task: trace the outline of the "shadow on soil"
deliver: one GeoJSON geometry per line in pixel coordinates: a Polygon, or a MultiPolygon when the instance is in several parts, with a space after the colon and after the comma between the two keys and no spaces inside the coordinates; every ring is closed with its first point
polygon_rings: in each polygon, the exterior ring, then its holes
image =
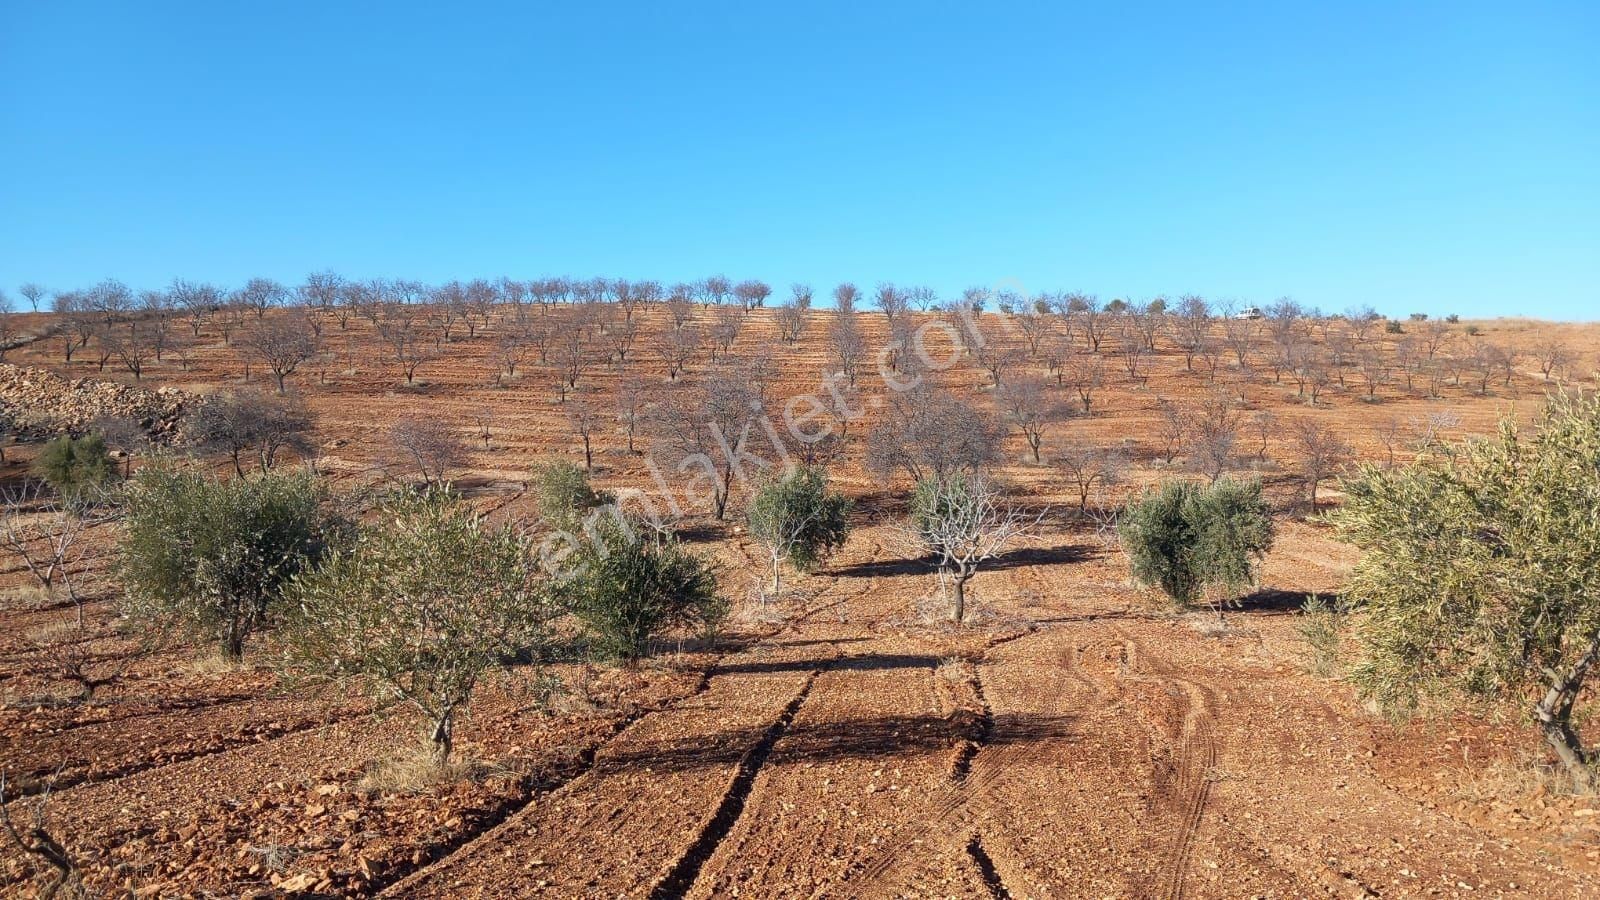
{"type": "Polygon", "coordinates": [[[1340,597],[1337,593],[1298,590],[1263,589],[1239,599],[1235,605],[1229,605],[1228,613],[1256,613],[1268,615],[1278,615],[1293,614],[1301,611],[1309,597],[1317,597],[1330,603],[1336,602],[1340,597]]]}
{"type": "MultiPolygon", "coordinates": [[[[897,715],[872,718],[791,724],[775,748],[770,763],[816,764],[849,759],[883,760],[896,757],[946,752],[960,740],[955,720],[932,716],[897,715]]],[[[598,767],[603,772],[682,772],[736,765],[749,747],[763,738],[765,726],[730,730],[711,734],[686,735],[628,753],[608,754],[598,767]]],[[[985,746],[994,747],[1072,736],[1076,716],[998,715],[985,746]]]]}
{"type": "MultiPolygon", "coordinates": [[[[1065,544],[1052,547],[1026,547],[1008,551],[984,563],[982,571],[998,571],[1029,566],[1041,566],[1082,562],[1094,558],[1100,551],[1089,544],[1065,544]]],[[[931,554],[919,558],[879,560],[834,568],[829,574],[839,577],[885,577],[933,574],[937,561],[931,554]]]]}

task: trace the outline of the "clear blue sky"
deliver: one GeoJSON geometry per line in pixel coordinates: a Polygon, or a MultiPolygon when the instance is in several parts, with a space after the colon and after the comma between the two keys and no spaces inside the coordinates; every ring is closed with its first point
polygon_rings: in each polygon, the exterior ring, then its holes
{"type": "Polygon", "coordinates": [[[1600,3],[1087,4],[1078,8],[983,3],[577,4],[72,3],[0,0],[0,289],[33,279],[60,289],[115,275],[137,286],[160,286],[176,275],[234,283],[257,273],[295,282],[311,269],[418,279],[559,274],[687,279],[717,272],[774,283],[894,280],[954,292],[969,284],[1088,290],[1104,297],[1186,293],[1263,302],[1284,294],[1331,311],[1366,302],[1384,311],[1600,319],[1600,3]]]}

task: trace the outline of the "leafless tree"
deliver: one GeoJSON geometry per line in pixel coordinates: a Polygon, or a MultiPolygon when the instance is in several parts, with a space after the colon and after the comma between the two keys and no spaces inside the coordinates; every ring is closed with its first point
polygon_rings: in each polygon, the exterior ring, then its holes
{"type": "Polygon", "coordinates": [[[77,609],[78,622],[82,622],[82,599],[74,579],[83,568],[85,531],[95,522],[90,517],[67,509],[55,494],[46,490],[41,482],[23,481],[18,487],[0,490],[0,544],[12,558],[19,560],[48,599],[55,599],[58,588],[77,609]]]}
{"type": "Polygon", "coordinates": [[[731,349],[743,328],[745,308],[731,306],[721,306],[713,308],[713,321],[711,329],[711,349],[712,361],[715,362],[719,351],[726,353],[731,349]]]}
{"type": "Polygon", "coordinates": [[[617,424],[626,436],[627,452],[636,454],[635,439],[638,426],[644,421],[649,404],[649,392],[643,380],[636,375],[619,372],[614,393],[615,413],[617,424]]]}
{"type": "Polygon", "coordinates": [[[702,338],[699,328],[693,325],[680,328],[676,328],[659,336],[656,342],[656,350],[666,365],[669,379],[675,382],[686,369],[691,359],[698,353],[702,343],[702,338]]]}
{"type": "Polygon", "coordinates": [[[867,466],[881,479],[888,480],[897,470],[904,470],[914,481],[932,477],[940,478],[959,472],[975,472],[998,458],[1001,432],[995,423],[965,399],[926,381],[909,390],[889,392],[882,415],[867,436],[867,466]]]}
{"type": "Polygon", "coordinates": [[[308,308],[323,313],[330,312],[338,302],[340,293],[344,284],[343,278],[330,270],[308,273],[303,284],[296,290],[302,303],[308,308]]]}
{"type": "Polygon", "coordinates": [[[1220,320],[1226,345],[1235,357],[1236,364],[1241,368],[1248,367],[1248,358],[1259,331],[1258,320],[1241,317],[1234,313],[1231,305],[1224,308],[1223,315],[1220,320]]]}
{"type": "Polygon", "coordinates": [[[986,337],[974,351],[973,355],[977,362],[990,377],[991,386],[997,388],[1004,382],[1009,371],[1023,362],[1023,351],[997,333],[986,337]]]}
{"type": "Polygon", "coordinates": [[[1174,341],[1184,353],[1186,370],[1193,371],[1195,359],[1210,338],[1212,322],[1209,308],[1205,300],[1197,295],[1189,294],[1179,298],[1176,314],[1166,319],[1174,341]]]}
{"type": "Polygon", "coordinates": [[[812,301],[812,289],[808,284],[796,283],[791,286],[792,298],[779,308],[776,318],[782,340],[787,343],[795,343],[803,333],[812,301]]]}
{"type": "Polygon", "coordinates": [[[996,399],[1006,421],[1020,432],[1029,446],[1035,465],[1042,462],[1040,450],[1046,429],[1050,426],[1065,420],[1070,414],[1069,408],[1058,401],[1047,381],[1031,373],[1009,379],[996,390],[996,399]]]}
{"type": "Polygon", "coordinates": [[[1068,357],[1058,372],[1058,383],[1074,392],[1077,396],[1081,404],[1084,415],[1090,415],[1094,395],[1104,382],[1104,361],[1097,355],[1075,354],[1068,357]]]}
{"type": "Polygon", "coordinates": [[[725,304],[734,291],[734,286],[730,279],[723,275],[713,275],[702,280],[697,286],[697,290],[706,303],[717,305],[725,304]]]}
{"type": "Polygon", "coordinates": [[[1140,374],[1142,365],[1150,351],[1142,335],[1131,323],[1129,318],[1118,330],[1116,340],[1117,353],[1131,382],[1140,383],[1140,374]]]}
{"type": "Polygon", "coordinates": [[[1161,455],[1164,462],[1170,466],[1188,443],[1192,416],[1190,411],[1182,405],[1165,398],[1157,398],[1157,422],[1155,428],[1155,434],[1159,441],[1161,455]]]}
{"type": "Polygon", "coordinates": [[[1290,429],[1290,436],[1301,464],[1302,476],[1308,490],[1311,513],[1315,514],[1318,508],[1318,490],[1321,484],[1336,473],[1351,457],[1352,451],[1349,445],[1337,431],[1317,419],[1309,417],[1302,417],[1294,422],[1290,429]]]}
{"type": "Polygon", "coordinates": [[[44,900],[85,900],[96,895],[84,884],[80,866],[74,855],[47,827],[46,812],[50,802],[53,785],[49,786],[31,801],[28,821],[19,825],[13,815],[14,799],[8,795],[5,773],[0,772],[0,823],[10,844],[25,857],[35,859],[47,866],[52,874],[36,895],[44,900]]]}
{"type": "Polygon", "coordinates": [[[497,364],[497,381],[506,377],[515,378],[517,371],[534,353],[534,346],[526,326],[513,324],[496,337],[493,354],[497,364]]]}
{"type": "Polygon", "coordinates": [[[312,436],[314,429],[313,420],[303,400],[292,395],[269,396],[247,391],[237,393],[213,396],[189,416],[186,432],[190,446],[202,453],[225,453],[229,455],[237,475],[243,476],[242,456],[249,451],[255,454],[262,472],[270,471],[285,450],[292,451],[307,459],[316,451],[312,436]]]}
{"type": "Polygon", "coordinates": [[[866,343],[855,314],[841,309],[834,317],[830,324],[829,333],[833,358],[839,372],[844,374],[849,384],[855,385],[862,360],[866,353],[866,343]]]}
{"type": "Polygon", "coordinates": [[[1022,337],[1028,353],[1032,357],[1039,357],[1042,344],[1050,333],[1051,317],[1031,309],[1026,309],[1015,316],[1014,321],[1018,332],[1022,337]]]}
{"type": "Polygon", "coordinates": [[[1534,347],[1532,352],[1545,381],[1551,381],[1553,373],[1566,370],[1572,362],[1572,352],[1568,343],[1559,337],[1550,337],[1541,340],[1534,347]]]}
{"type": "Polygon", "coordinates": [[[1369,401],[1375,399],[1379,388],[1389,383],[1391,375],[1391,366],[1389,358],[1379,347],[1361,347],[1357,354],[1357,362],[1369,401]]]}
{"type": "Polygon", "coordinates": [[[771,287],[759,280],[746,280],[738,284],[733,290],[734,296],[739,300],[746,311],[763,306],[767,298],[771,293],[771,287]]]}
{"type": "Polygon", "coordinates": [[[1206,475],[1213,484],[1235,464],[1242,413],[1234,399],[1224,392],[1215,392],[1190,411],[1191,464],[1206,475]]]}
{"type": "Polygon", "coordinates": [[[587,392],[578,391],[567,404],[567,415],[569,426],[582,443],[586,471],[593,471],[593,437],[601,425],[602,418],[598,404],[587,392]]]}
{"type": "Polygon", "coordinates": [[[1129,463],[1125,455],[1113,449],[1094,446],[1078,441],[1068,441],[1058,452],[1054,458],[1054,463],[1066,476],[1078,493],[1080,514],[1087,512],[1090,498],[1096,489],[1103,489],[1121,484],[1125,480],[1129,463]]]}
{"type": "Polygon", "coordinates": [[[1035,527],[1042,518],[1042,513],[1028,513],[1012,505],[994,483],[981,474],[958,474],[940,478],[930,478],[920,483],[914,504],[917,508],[906,528],[907,534],[936,557],[940,583],[949,602],[949,620],[959,625],[965,618],[966,585],[986,563],[1000,555],[1017,539],[1035,527]]]}
{"type": "Polygon", "coordinates": [[[1279,419],[1271,410],[1264,409],[1257,412],[1250,420],[1249,424],[1256,437],[1256,451],[1255,456],[1258,464],[1267,462],[1270,441],[1279,433],[1279,419]]]}
{"type": "Polygon", "coordinates": [[[33,282],[26,282],[19,287],[19,292],[30,304],[31,311],[37,313],[39,308],[39,302],[49,292],[42,286],[33,282]]]}
{"type": "Polygon", "coordinates": [[[408,416],[395,422],[388,434],[390,448],[396,455],[416,468],[426,484],[447,483],[451,471],[463,465],[466,459],[466,447],[455,429],[436,417],[408,416]]]}
{"type": "Polygon", "coordinates": [[[874,300],[879,310],[890,323],[909,313],[909,300],[905,291],[888,282],[882,282],[877,285],[875,292],[874,300]]]}
{"type": "Polygon", "coordinates": [[[854,313],[860,294],[858,287],[851,282],[844,282],[835,287],[833,294],[836,309],[841,316],[854,313]]]}
{"type": "Polygon", "coordinates": [[[1091,353],[1098,353],[1102,343],[1107,335],[1108,316],[1097,297],[1073,291],[1061,299],[1062,308],[1078,323],[1078,329],[1083,334],[1091,353]]]}
{"type": "Polygon", "coordinates": [[[245,350],[260,358],[273,374],[278,394],[285,394],[287,377],[295,372],[299,366],[314,356],[317,348],[314,335],[302,327],[303,323],[287,317],[275,316],[259,321],[245,332],[242,342],[245,350]]]}
{"type": "Polygon", "coordinates": [[[142,331],[135,328],[120,328],[116,326],[106,326],[100,337],[102,351],[116,356],[128,371],[134,375],[136,381],[142,379],[142,374],[154,353],[154,345],[153,336],[149,330],[142,331]]]}
{"type": "Polygon", "coordinates": [[[417,318],[417,309],[410,304],[390,303],[384,306],[377,325],[378,334],[403,372],[407,384],[414,383],[416,373],[422,365],[435,358],[439,351],[434,343],[425,339],[420,333],[417,318]]]}
{"type": "Polygon", "coordinates": [[[620,364],[626,365],[628,353],[632,350],[640,331],[640,322],[632,316],[627,316],[621,321],[613,324],[605,333],[605,341],[611,352],[612,357],[620,364]]]}
{"type": "Polygon", "coordinates": [[[763,400],[756,386],[736,372],[722,371],[709,374],[698,387],[682,382],[663,392],[661,400],[651,410],[650,427],[654,437],[652,453],[662,449],[672,454],[668,468],[688,478],[691,486],[702,484],[709,489],[709,500],[716,519],[724,518],[736,479],[743,480],[755,476],[747,467],[763,470],[772,464],[753,451],[765,435],[757,424],[763,400]]]}
{"type": "Polygon", "coordinates": [[[254,313],[258,319],[263,318],[268,310],[282,303],[288,293],[284,286],[274,280],[263,278],[252,278],[241,288],[234,292],[233,299],[241,307],[254,313]]]}
{"type": "Polygon", "coordinates": [[[1385,468],[1393,468],[1396,463],[1397,451],[1407,444],[1409,433],[1406,424],[1397,417],[1391,416],[1376,423],[1373,428],[1375,436],[1385,451],[1385,468]]]}
{"type": "Polygon", "coordinates": [[[675,329],[682,329],[693,317],[695,313],[695,305],[687,294],[674,290],[667,302],[667,308],[675,329]]]}

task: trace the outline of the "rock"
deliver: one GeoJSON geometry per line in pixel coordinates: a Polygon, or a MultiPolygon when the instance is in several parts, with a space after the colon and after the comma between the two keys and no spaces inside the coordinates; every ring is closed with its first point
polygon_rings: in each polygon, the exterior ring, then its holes
{"type": "Polygon", "coordinates": [[[204,398],[169,387],[153,391],[116,382],[84,378],[69,380],[42,369],[0,363],[0,419],[21,434],[44,436],[62,433],[80,433],[97,419],[110,417],[133,422],[153,438],[168,443],[178,435],[184,416],[204,403],[204,398]]]}

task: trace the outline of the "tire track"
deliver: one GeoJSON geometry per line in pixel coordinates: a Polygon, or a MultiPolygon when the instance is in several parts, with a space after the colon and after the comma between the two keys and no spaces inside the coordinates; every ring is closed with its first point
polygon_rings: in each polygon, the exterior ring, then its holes
{"type": "Polygon", "coordinates": [[[1178,824],[1160,877],[1158,893],[1169,900],[1182,900],[1187,894],[1187,880],[1199,828],[1205,813],[1213,784],[1211,774],[1217,762],[1218,745],[1212,725],[1212,699],[1207,688],[1178,675],[1166,661],[1148,655],[1138,641],[1121,629],[1116,630],[1124,641],[1121,679],[1176,687],[1183,700],[1183,721],[1178,737],[1174,764],[1175,774],[1165,792],[1176,808],[1178,824]],[[1149,671],[1151,675],[1133,674],[1141,670],[1149,671]]]}
{"type": "Polygon", "coordinates": [[[965,847],[966,853],[977,867],[984,886],[993,900],[1010,900],[1012,895],[1006,888],[992,859],[982,845],[980,836],[975,833],[965,847]]]}
{"type": "Polygon", "coordinates": [[[712,816],[702,828],[696,839],[649,892],[649,900],[666,900],[686,896],[695,884],[705,864],[728,836],[742,814],[756,778],[778,740],[785,734],[810,693],[821,670],[812,670],[801,688],[774,722],[769,725],[758,742],[750,747],[741,759],[732,780],[712,816]]]}

